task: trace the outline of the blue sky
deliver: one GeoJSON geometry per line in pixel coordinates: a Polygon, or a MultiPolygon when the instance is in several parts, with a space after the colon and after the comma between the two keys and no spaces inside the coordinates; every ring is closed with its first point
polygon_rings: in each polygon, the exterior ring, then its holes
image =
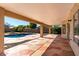
{"type": "Polygon", "coordinates": [[[20,20],[13,18],[5,16],[5,21],[3,22],[8,23],[14,26],[23,25],[28,25],[29,23],[30,22],[20,20]]]}

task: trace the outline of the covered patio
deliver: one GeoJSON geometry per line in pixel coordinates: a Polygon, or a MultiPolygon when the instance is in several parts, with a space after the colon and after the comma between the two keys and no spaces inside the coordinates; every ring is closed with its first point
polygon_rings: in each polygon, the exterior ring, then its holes
{"type": "MultiPolygon", "coordinates": [[[[0,55],[13,56],[36,56],[47,55],[51,56],[56,55],[64,55],[62,56],[66,55],[64,56],[68,55],[71,56],[69,55],[78,55],[79,53],[74,52],[76,53],[74,54],[73,51],[75,51],[75,50],[72,45],[73,41],[72,43],[73,39],[73,30],[71,30],[73,27],[73,20],[72,18],[72,23],[69,22],[69,19],[70,21],[74,13],[78,10],[79,6],[79,4],[70,3],[64,4],[65,3],[59,4],[61,3],[55,4],[50,3],[52,4],[45,3],[47,4],[39,4],[41,3],[36,4],[28,3],[30,4],[14,3],[9,4],[5,3],[1,3],[3,4],[0,4],[0,55]],[[28,21],[32,23],[40,24],[40,32],[38,37],[37,35],[35,36],[39,38],[37,38],[34,40],[32,40],[28,42],[26,42],[16,46],[9,49],[4,50],[4,17],[6,16],[14,18],[21,20],[28,21]],[[61,31],[61,35],[58,35],[62,38],[59,38],[57,34],[52,34],[52,29],[51,31],[52,25],[60,25],[62,27],[61,31]],[[57,51],[59,51],[59,54],[53,54],[55,52],[50,52],[51,50],[56,52],[56,50],[53,48],[52,47],[50,51],[51,44],[52,46],[56,44],[56,45],[56,47],[58,42],[61,43],[59,47],[60,47],[64,48],[64,49],[59,48],[56,49],[58,49],[57,51]],[[44,30],[43,32],[44,27],[47,27],[49,29],[49,33],[46,35],[44,35],[44,30]],[[70,25],[71,27],[70,32],[67,32],[70,30],[68,30],[69,28],[67,26],[68,23],[72,24],[70,25]],[[62,45],[68,44],[67,43],[69,44],[65,46],[69,49],[67,50],[63,50],[65,49],[62,45]],[[64,29],[63,25],[66,24],[66,28],[64,31],[63,27],[64,29]],[[63,51],[65,51],[65,53],[60,53],[63,51]],[[52,54],[49,54],[49,52],[52,53],[52,54]],[[55,39],[60,39],[58,40],[55,39]],[[55,44],[53,44],[54,42],[55,44]],[[47,50],[48,52],[46,52],[47,50]],[[60,51],[61,49],[61,52],[60,51]],[[68,54],[69,53],[71,54],[68,54]]],[[[25,39],[24,37],[23,39],[25,39]]]]}

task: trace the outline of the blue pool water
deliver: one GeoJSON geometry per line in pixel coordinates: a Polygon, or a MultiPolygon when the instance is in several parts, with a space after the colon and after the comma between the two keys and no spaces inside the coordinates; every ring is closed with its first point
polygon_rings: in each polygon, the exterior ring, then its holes
{"type": "Polygon", "coordinates": [[[5,38],[18,38],[23,37],[27,35],[31,35],[29,34],[16,34],[12,35],[5,35],[5,38]]]}

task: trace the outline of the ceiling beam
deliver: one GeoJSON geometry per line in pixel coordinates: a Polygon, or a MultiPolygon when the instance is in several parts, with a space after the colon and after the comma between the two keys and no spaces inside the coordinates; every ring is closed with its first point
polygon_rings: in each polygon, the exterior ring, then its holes
{"type": "MultiPolygon", "coordinates": [[[[29,22],[38,24],[42,25],[46,27],[50,27],[50,25],[48,25],[42,22],[38,21],[37,21],[34,19],[21,15],[15,13],[7,10],[4,8],[3,8],[5,11],[5,16],[11,17],[14,18],[21,20],[28,21],[29,22]]],[[[2,8],[1,6],[0,8],[2,8]]]]}

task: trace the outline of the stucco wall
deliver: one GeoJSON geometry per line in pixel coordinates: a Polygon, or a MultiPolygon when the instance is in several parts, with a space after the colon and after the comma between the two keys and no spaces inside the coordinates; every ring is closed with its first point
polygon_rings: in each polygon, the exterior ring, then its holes
{"type": "MultiPolygon", "coordinates": [[[[67,19],[67,21],[65,21],[65,24],[67,24],[68,20],[72,19],[70,20],[72,21],[68,23],[70,23],[70,33],[69,37],[71,40],[70,41],[70,45],[73,50],[76,56],[77,55],[78,57],[79,53],[79,47],[73,40],[73,36],[74,32],[73,27],[73,16],[75,13],[79,8],[79,4],[75,4],[71,10],[67,19]]],[[[67,38],[67,33],[66,34],[62,34],[63,37],[67,38]]],[[[65,31],[67,32],[67,30],[65,31]]]]}

